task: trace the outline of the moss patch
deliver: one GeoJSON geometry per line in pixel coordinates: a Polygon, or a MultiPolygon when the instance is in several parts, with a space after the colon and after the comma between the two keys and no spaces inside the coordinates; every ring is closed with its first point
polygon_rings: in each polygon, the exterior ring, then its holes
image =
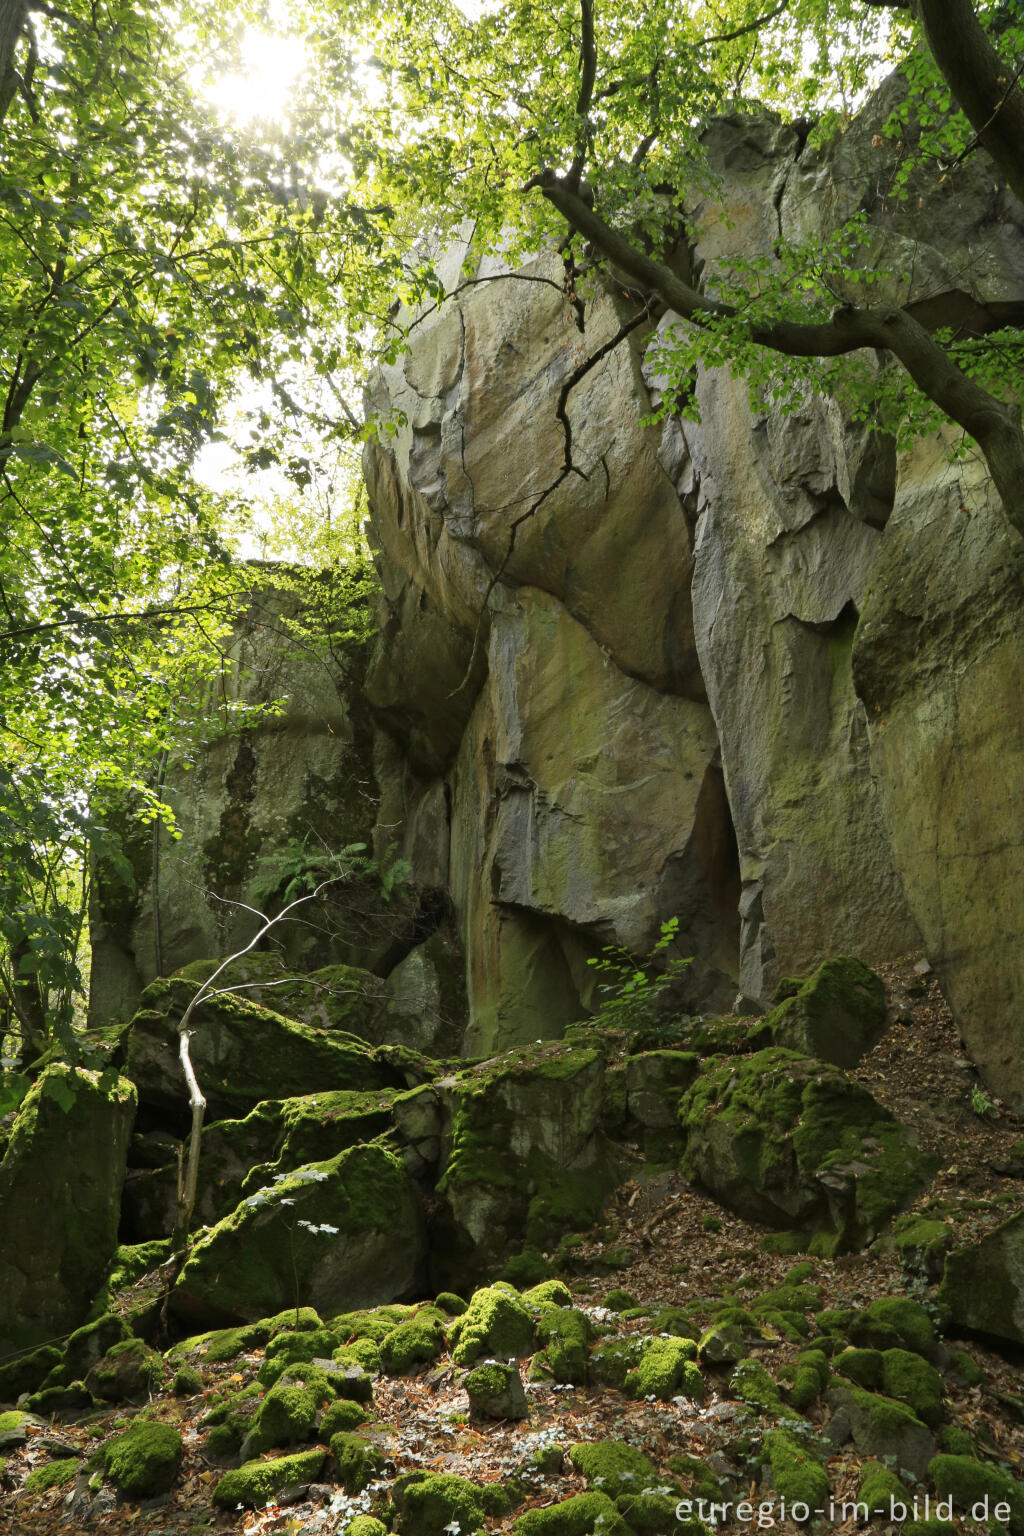
{"type": "Polygon", "coordinates": [[[326,1459],[326,1451],[321,1448],[270,1460],[250,1462],[226,1474],[213,1489],[212,1501],[219,1508],[233,1510],[240,1504],[249,1507],[257,1507],[267,1503],[272,1496],[287,1489],[314,1481],[319,1475],[326,1459]]]}

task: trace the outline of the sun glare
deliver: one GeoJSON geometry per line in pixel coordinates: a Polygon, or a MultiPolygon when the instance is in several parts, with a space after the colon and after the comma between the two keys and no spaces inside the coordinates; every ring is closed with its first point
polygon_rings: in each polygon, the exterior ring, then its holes
{"type": "Polygon", "coordinates": [[[243,124],[258,119],[279,122],[287,118],[292,89],[308,59],[307,47],[303,39],[293,35],[279,35],[249,27],[244,36],[241,47],[241,71],[215,78],[202,86],[203,94],[226,115],[243,124]]]}

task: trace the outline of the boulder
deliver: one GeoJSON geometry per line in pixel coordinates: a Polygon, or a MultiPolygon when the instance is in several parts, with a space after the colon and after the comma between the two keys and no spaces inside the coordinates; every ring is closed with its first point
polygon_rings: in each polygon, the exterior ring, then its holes
{"type": "Polygon", "coordinates": [[[687,1141],[683,1167],[729,1209],[770,1226],[816,1231],[812,1251],[833,1252],[862,1247],[922,1186],[932,1167],[917,1149],[911,1134],[860,1085],[832,1067],[774,1046],[745,1058],[714,1057],[680,1102],[679,1117],[687,1141]]]}
{"type": "Polygon", "coordinates": [[[127,1150],[136,1108],[134,1085],[113,1071],[102,1074],[56,1063],[42,1072],[21,1104],[0,1168],[0,1228],[4,1239],[0,1255],[0,1357],[70,1332],[81,1323],[115,1253],[127,1150]]]}
{"type": "MultiPolygon", "coordinates": [[[[194,1032],[190,1046],[191,1060],[213,1117],[245,1114],[264,1098],[271,1084],[282,1098],[306,1094],[313,1084],[326,1090],[361,1090],[405,1086],[405,1076],[387,1057],[354,1036],[301,1024],[233,993],[204,999],[193,1016],[194,1032]]],[[[137,1086],[141,1101],[166,1116],[188,1123],[187,1093],[178,1054],[178,1023],[197,986],[196,982],[161,980],[150,985],[143,995],[144,1009],[134,1017],[127,1039],[125,1073],[137,1086]]]]}
{"type": "Polygon", "coordinates": [[[974,1330],[1024,1345],[1024,1213],[1018,1213],[988,1233],[976,1243],[962,1247],[947,1255],[939,1297],[947,1308],[954,1326],[974,1330]]]}
{"type": "Polygon", "coordinates": [[[542,1247],[566,1230],[584,1228],[596,1217],[607,1194],[624,1177],[625,1160],[602,1133],[604,1058],[595,1050],[536,1045],[472,1067],[435,1085],[442,1106],[441,1175],[436,1186],[432,1246],[435,1285],[456,1288],[474,1281],[526,1244],[542,1247]]]}
{"type": "Polygon", "coordinates": [[[761,1021],[776,1045],[845,1068],[854,1067],[883,1034],[887,1023],[884,989],[881,980],[861,962],[848,956],[824,961],[807,981],[780,983],[789,994],[761,1021]]]}
{"type": "Polygon", "coordinates": [[[425,1226],[420,1192],[396,1155],[376,1143],[349,1148],[328,1161],[314,1163],[276,1180],[270,1187],[243,1200],[233,1213],[199,1238],[177,1280],[171,1299],[174,1311],[191,1320],[227,1321],[259,1319],[303,1302],[324,1314],[384,1303],[416,1294],[425,1277],[425,1226]]]}
{"type": "Polygon", "coordinates": [[[512,1364],[490,1360],[479,1365],[464,1378],[463,1386],[469,1396],[470,1416],[499,1420],[521,1420],[528,1416],[528,1403],[518,1367],[512,1364]]]}

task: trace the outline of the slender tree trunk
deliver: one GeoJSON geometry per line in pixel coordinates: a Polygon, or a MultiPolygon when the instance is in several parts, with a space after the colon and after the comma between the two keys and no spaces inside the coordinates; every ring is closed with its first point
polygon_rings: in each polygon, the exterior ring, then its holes
{"type": "Polygon", "coordinates": [[[15,56],[18,43],[23,34],[29,9],[28,0],[0,0],[0,126],[17,89],[17,74],[15,66],[15,56]]]}

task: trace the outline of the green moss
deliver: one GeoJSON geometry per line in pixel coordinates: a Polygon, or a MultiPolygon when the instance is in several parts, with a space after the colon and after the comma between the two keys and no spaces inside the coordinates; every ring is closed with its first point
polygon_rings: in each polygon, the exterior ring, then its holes
{"type": "Polygon", "coordinates": [[[481,1289],[474,1293],[466,1312],[452,1323],[449,1334],[453,1362],[459,1365],[470,1365],[482,1355],[492,1355],[502,1359],[523,1357],[532,1352],[534,1337],[534,1321],[529,1309],[512,1287],[500,1282],[494,1286],[481,1289]]]}
{"type": "Polygon", "coordinates": [[[773,1416],[783,1412],[784,1406],[779,1386],[773,1377],[760,1365],[751,1358],[740,1362],[731,1376],[729,1385],[731,1394],[766,1415],[773,1416]]]}
{"type": "Polygon", "coordinates": [[[203,1391],[204,1385],[202,1376],[194,1367],[186,1364],[178,1368],[173,1379],[172,1390],[176,1396],[187,1397],[195,1396],[203,1391]]]}
{"type": "Polygon", "coordinates": [[[966,1456],[974,1456],[974,1446],[970,1435],[959,1426],[946,1424],[940,1432],[940,1440],[943,1450],[955,1455],[966,1456]]]}
{"type": "Polygon", "coordinates": [[[572,1294],[565,1282],[559,1279],[546,1279],[523,1293],[523,1301],[530,1307],[535,1309],[560,1308],[571,1305],[572,1294]]]}
{"type": "Polygon", "coordinates": [[[680,1337],[696,1340],[699,1336],[699,1331],[692,1319],[683,1309],[669,1306],[655,1311],[651,1317],[650,1326],[652,1331],[659,1334],[665,1333],[680,1337]]]}
{"type": "Polygon", "coordinates": [[[113,1402],[145,1402],[160,1386],[164,1372],[163,1358],[141,1340],[133,1338],[114,1345],[89,1371],[85,1379],[86,1388],[96,1397],[113,1402]]]}
{"type": "Polygon", "coordinates": [[[968,1387],[978,1386],[985,1380],[985,1373],[968,1352],[963,1350],[952,1350],[949,1355],[949,1367],[961,1382],[968,1387]]]}
{"type": "Polygon", "coordinates": [[[830,1492],[827,1473],[818,1460],[800,1439],[787,1429],[776,1428],[765,1436],[765,1449],[772,1472],[776,1493],[792,1509],[793,1504],[804,1503],[810,1511],[827,1506],[830,1492]]]}
{"type": "Polygon", "coordinates": [[[865,1312],[854,1315],[849,1326],[849,1335],[852,1342],[882,1349],[901,1347],[923,1356],[929,1356],[935,1344],[935,1334],[931,1319],[922,1305],[909,1298],[899,1297],[881,1297],[872,1302],[865,1312]]]}
{"type": "Polygon", "coordinates": [[[635,1447],[619,1441],[606,1440],[573,1444],[568,1451],[569,1459],[575,1469],[591,1483],[600,1478],[603,1491],[612,1498],[624,1493],[637,1492],[647,1485],[658,1481],[658,1474],[652,1462],[635,1447]]]}
{"type": "MultiPolygon", "coordinates": [[[[950,1522],[939,1519],[928,1519],[919,1521],[908,1521],[901,1528],[901,1536],[960,1536],[960,1531],[958,1526],[950,1522]]],[[[995,1536],[999,1528],[990,1526],[991,1536],[995,1536]]]]}
{"type": "Polygon", "coordinates": [[[893,1471],[877,1461],[868,1461],[862,1466],[858,1500],[867,1506],[869,1517],[876,1515],[888,1515],[892,1501],[909,1505],[909,1495],[905,1486],[893,1471]]]}
{"type": "Polygon", "coordinates": [[[467,1303],[459,1296],[451,1292],[442,1292],[436,1298],[435,1305],[449,1316],[454,1318],[462,1315],[467,1309],[467,1303]]]}
{"type": "Polygon", "coordinates": [[[486,1514],[491,1518],[502,1519],[522,1503],[526,1495],[525,1489],[520,1479],[512,1477],[501,1482],[484,1485],[480,1490],[486,1514]]]}
{"type": "Polygon", "coordinates": [[[0,1401],[16,1401],[23,1393],[35,1391],[53,1370],[63,1365],[63,1355],[55,1346],[44,1345],[22,1354],[0,1367],[0,1401]]]}
{"type": "Polygon", "coordinates": [[[24,1424],[30,1422],[30,1417],[27,1413],[17,1410],[11,1410],[0,1413],[0,1434],[5,1434],[21,1429],[24,1424]]]}
{"type": "Polygon", "coordinates": [[[319,1433],[322,1440],[329,1444],[332,1435],[343,1431],[352,1430],[371,1419],[371,1415],[364,1406],[349,1399],[339,1399],[330,1404],[324,1413],[319,1428],[319,1433]]]}
{"type": "MultiPolygon", "coordinates": [[[[191,1348],[198,1348],[202,1358],[209,1363],[223,1363],[235,1358],[240,1354],[265,1346],[270,1334],[269,1326],[264,1322],[218,1330],[175,1347],[178,1351],[191,1348]]],[[[169,1356],[174,1352],[168,1351],[169,1356]]]]}
{"type": "Polygon", "coordinates": [[[1003,1503],[1009,1505],[1009,1527],[1015,1536],[1024,1531],[1024,1488],[1007,1472],[995,1466],[982,1464],[967,1456],[940,1454],[929,1463],[928,1472],[938,1494],[952,1498],[955,1507],[966,1511],[988,1497],[991,1513],[994,1517],[995,1505],[1003,1503]]]}
{"type": "Polygon", "coordinates": [[[321,1327],[316,1329],[287,1332],[282,1331],[268,1341],[264,1357],[269,1361],[283,1361],[287,1363],[304,1361],[308,1362],[316,1358],[329,1358],[342,1341],[333,1330],[321,1327]]]}
{"type": "Polygon", "coordinates": [[[346,1536],[386,1536],[387,1528],[383,1522],[370,1515],[357,1515],[349,1521],[346,1527],[346,1536]]]}
{"type": "Polygon", "coordinates": [[[589,1536],[600,1525],[601,1536],[631,1536],[631,1528],[619,1515],[615,1504],[605,1493],[590,1492],[575,1496],[551,1506],[530,1510],[516,1520],[512,1527],[512,1536],[589,1536]]]}
{"type": "Polygon", "coordinates": [[[116,1252],[113,1266],[107,1281],[108,1290],[112,1292],[129,1285],[161,1264],[171,1256],[171,1239],[158,1239],[135,1245],[119,1246],[116,1252]]]}
{"type": "Polygon", "coordinates": [[[337,1314],[330,1319],[330,1328],[339,1335],[339,1339],[347,1348],[358,1339],[367,1339],[378,1344],[396,1327],[414,1315],[418,1309],[416,1305],[393,1304],[375,1308],[337,1314]]]}
{"type": "Polygon", "coordinates": [[[534,1286],[541,1282],[550,1274],[551,1264],[536,1247],[528,1246],[512,1255],[502,1267],[499,1277],[517,1288],[534,1286]]]}
{"type": "Polygon", "coordinates": [[[146,1499],[168,1491],[177,1477],[182,1458],[182,1441],[180,1433],[170,1425],[149,1421],[136,1421],[130,1428],[103,1447],[100,1454],[107,1472],[121,1493],[130,1497],[146,1499]]]}
{"type": "Polygon", "coordinates": [[[907,1403],[920,1420],[931,1427],[937,1427],[945,1415],[942,1397],[942,1382],[938,1372],[918,1355],[902,1349],[888,1349],[882,1354],[883,1368],[883,1388],[887,1395],[907,1403]]]}
{"type": "Polygon", "coordinates": [[[834,1367],[835,1371],[853,1381],[862,1388],[873,1390],[882,1386],[884,1368],[883,1355],[878,1350],[849,1348],[834,1356],[834,1367]]]}
{"type": "Polygon", "coordinates": [[[585,1314],[570,1306],[551,1307],[542,1313],[537,1324],[537,1340],[544,1349],[546,1362],[553,1380],[560,1383],[582,1385],[586,1379],[589,1343],[592,1331],[589,1321],[585,1314]]]}
{"type": "Polygon", "coordinates": [[[596,1384],[613,1386],[621,1390],[629,1373],[638,1364],[643,1342],[637,1335],[629,1335],[604,1341],[596,1346],[590,1357],[589,1372],[596,1384]]]}
{"type": "Polygon", "coordinates": [[[228,1472],[217,1484],[212,1493],[212,1501],[218,1508],[233,1510],[240,1504],[250,1508],[265,1505],[276,1494],[286,1489],[314,1481],[321,1473],[327,1454],[324,1449],[315,1449],[271,1460],[249,1462],[237,1469],[228,1472]]]}
{"type": "Polygon", "coordinates": [[[462,1533],[473,1533],[484,1526],[485,1512],[481,1489],[474,1483],[452,1474],[414,1473],[398,1480],[394,1489],[394,1498],[398,1513],[395,1529],[403,1536],[443,1536],[446,1526],[456,1521],[462,1533]]]}
{"type": "Polygon", "coordinates": [[[766,1233],[760,1240],[760,1247],[764,1252],[781,1255],[793,1254],[806,1251],[807,1245],[807,1235],[801,1232],[785,1231],[766,1233]]]}
{"type": "Polygon", "coordinates": [[[380,1348],[380,1365],[389,1374],[404,1374],[433,1361],[443,1352],[445,1345],[444,1328],[447,1318],[435,1308],[424,1308],[419,1314],[400,1325],[385,1337],[380,1348]]]}
{"type": "Polygon", "coordinates": [[[667,1401],[676,1396],[700,1400],[704,1394],[703,1379],[695,1362],[697,1349],[692,1340],[673,1337],[644,1339],[636,1366],[626,1376],[623,1387],[627,1395],[639,1398],[653,1396],[667,1401]]]}
{"type": "Polygon", "coordinates": [[[953,1242],[952,1230],[946,1222],[920,1217],[905,1222],[897,1231],[894,1238],[895,1249],[904,1267],[912,1271],[922,1273],[932,1278],[938,1278],[942,1271],[943,1261],[953,1242]]]}
{"type": "Polygon", "coordinates": [[[828,1383],[830,1368],[828,1357],[821,1350],[807,1350],[798,1356],[795,1374],[788,1392],[789,1401],[799,1412],[803,1412],[820,1394],[828,1383]]]}
{"type": "Polygon", "coordinates": [[[259,1453],[274,1447],[283,1447],[307,1441],[313,1437],[321,1407],[330,1399],[330,1391],[324,1378],[311,1384],[279,1383],[269,1390],[254,1418],[248,1442],[250,1453],[259,1453]]]}
{"type": "Polygon", "coordinates": [[[78,1470],[80,1464],[77,1458],[70,1458],[51,1461],[32,1470],[25,1479],[24,1492],[38,1494],[71,1481],[78,1470]]]}
{"type": "Polygon", "coordinates": [[[617,1313],[623,1313],[640,1305],[637,1299],[630,1293],[622,1289],[614,1289],[605,1296],[603,1304],[607,1309],[617,1313]]]}
{"type": "Polygon", "coordinates": [[[351,1431],[339,1431],[332,1435],[329,1442],[331,1451],[337,1464],[339,1479],[345,1491],[350,1494],[358,1493],[372,1481],[383,1465],[382,1453],[365,1437],[351,1431]]]}
{"type": "Polygon", "coordinates": [[[266,1327],[268,1338],[275,1338],[282,1333],[312,1331],[323,1326],[323,1321],[315,1309],[310,1306],[295,1307],[290,1305],[272,1316],[262,1320],[266,1327]]]}

